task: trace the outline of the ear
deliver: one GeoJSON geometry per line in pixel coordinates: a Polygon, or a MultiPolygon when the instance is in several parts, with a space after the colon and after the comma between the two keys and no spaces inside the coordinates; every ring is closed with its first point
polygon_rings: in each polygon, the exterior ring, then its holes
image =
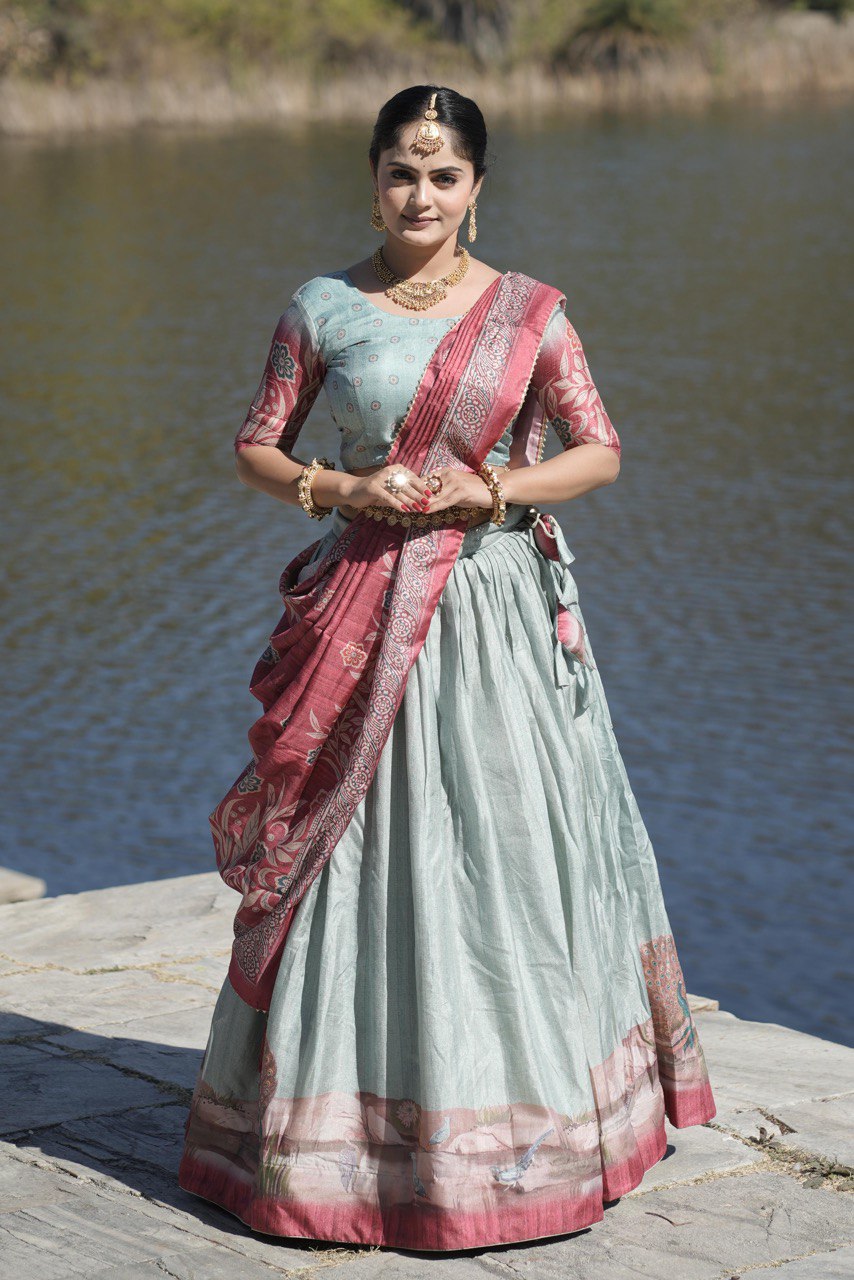
{"type": "Polygon", "coordinates": [[[483,182],[483,176],[475,183],[470,196],[470,201],[476,201],[480,193],[483,182]]]}

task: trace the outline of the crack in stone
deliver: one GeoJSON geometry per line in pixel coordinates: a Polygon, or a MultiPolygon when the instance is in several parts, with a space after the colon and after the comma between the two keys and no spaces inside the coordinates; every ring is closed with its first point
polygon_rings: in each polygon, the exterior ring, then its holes
{"type": "MultiPolygon", "coordinates": [[[[86,1185],[109,1196],[127,1196],[140,1200],[169,1215],[169,1226],[197,1242],[202,1242],[231,1253],[244,1260],[249,1257],[245,1251],[225,1240],[212,1239],[186,1225],[187,1216],[185,1211],[151,1194],[105,1177],[91,1176],[69,1168],[53,1159],[42,1159],[10,1144],[8,1151],[9,1158],[21,1164],[72,1179],[79,1184],[86,1185]]],[[[287,1269],[288,1276],[309,1277],[314,1270],[331,1268],[347,1261],[357,1260],[367,1255],[380,1252],[380,1247],[376,1246],[360,1251],[345,1247],[331,1250],[324,1248],[312,1249],[313,1260],[305,1266],[287,1269]]],[[[252,1261],[281,1275],[281,1269],[277,1263],[253,1256],[252,1261]]],[[[255,1238],[247,1228],[246,1240],[255,1238]]],[[[62,1126],[49,1126],[60,1130],[62,1126]]]]}
{"type": "Polygon", "coordinates": [[[500,1258],[495,1257],[490,1254],[481,1258],[475,1259],[479,1264],[487,1267],[491,1267],[508,1271],[517,1276],[522,1276],[524,1273],[518,1268],[500,1258]]]}
{"type": "Polygon", "coordinates": [[[804,1185],[804,1175],[813,1172],[820,1174],[823,1188],[838,1193],[847,1194],[854,1191],[854,1168],[836,1160],[787,1142],[783,1136],[779,1139],[762,1140],[745,1135],[722,1124],[709,1120],[707,1126],[735,1139],[751,1150],[762,1152],[763,1162],[748,1167],[755,1170],[765,1166],[776,1172],[785,1172],[804,1185]]]}
{"type": "Polygon", "coordinates": [[[727,1266],[714,1280],[739,1280],[748,1273],[765,1270],[777,1269],[791,1262],[826,1256],[833,1254],[854,1244],[854,1240],[847,1240],[833,1246],[823,1246],[814,1251],[800,1255],[795,1255],[732,1267],[727,1266]]]}
{"type": "MultiPolygon", "coordinates": [[[[8,977],[31,973],[50,972],[58,972],[72,974],[78,976],[96,976],[102,974],[118,972],[155,972],[167,967],[200,963],[212,958],[230,956],[230,948],[217,948],[196,955],[166,959],[162,958],[146,962],[119,964],[108,966],[82,968],[48,962],[38,963],[19,959],[0,951],[0,960],[13,966],[13,972],[2,976],[8,977]]],[[[188,978],[172,978],[164,974],[162,980],[186,981],[195,983],[199,981],[188,978]]],[[[217,988],[205,986],[210,990],[217,990],[217,988]]]]}
{"type": "MultiPolygon", "coordinates": [[[[162,1109],[176,1105],[175,1101],[170,1098],[162,1101],[154,1101],[130,1108],[126,1106],[113,1110],[99,1112],[95,1115],[86,1115],[53,1122],[43,1125],[37,1125],[15,1130],[8,1130],[0,1132],[0,1142],[16,1148],[19,1143],[24,1143],[29,1139],[37,1140],[53,1133],[61,1133],[65,1131],[65,1126],[93,1120],[106,1120],[114,1116],[127,1116],[139,1112],[162,1109]]],[[[34,1157],[32,1163],[38,1163],[34,1157]]]]}
{"type": "MultiPolygon", "coordinates": [[[[220,988],[213,985],[185,975],[168,974],[160,971],[160,969],[153,967],[147,971],[160,982],[167,983],[175,983],[195,986],[200,988],[215,995],[219,994],[220,988]]],[[[222,977],[225,978],[225,970],[222,977]]]]}
{"type": "Polygon", "coordinates": [[[105,1054],[89,1049],[84,1049],[55,1045],[66,1056],[76,1060],[91,1061],[100,1065],[108,1066],[126,1076],[149,1083],[183,1101],[190,1102],[192,1097],[192,1089],[163,1080],[146,1072],[115,1062],[105,1054]]]}
{"type": "MultiPolygon", "coordinates": [[[[42,1043],[48,1035],[54,1035],[58,1033],[54,1030],[45,1030],[39,1031],[34,1030],[26,1032],[21,1032],[8,1036],[0,1036],[0,1043],[8,1045],[19,1045],[39,1048],[44,1047],[42,1043]]],[[[61,1025],[66,1024],[53,1024],[54,1027],[61,1025]]]]}
{"type": "MultiPolygon", "coordinates": [[[[51,1050],[58,1050],[64,1057],[89,1062],[108,1067],[131,1079],[137,1079],[152,1085],[172,1099],[188,1106],[192,1099],[193,1090],[185,1086],[161,1079],[149,1073],[115,1062],[105,1054],[89,1049],[74,1048],[51,1042],[50,1050],[46,1048],[39,1042],[49,1035],[56,1035],[54,1030],[35,1037],[10,1043],[24,1043],[31,1047],[44,1050],[45,1054],[56,1059],[56,1054],[51,1050]]],[[[23,1132],[17,1130],[5,1132],[23,1132]]]]}
{"type": "Polygon", "coordinates": [[[651,1184],[647,1187],[640,1185],[625,1193],[621,1199],[632,1197],[640,1198],[649,1195],[657,1194],[666,1189],[696,1186],[729,1178],[751,1176],[755,1173],[774,1172],[772,1164],[760,1158],[752,1164],[743,1164],[728,1168],[706,1170],[691,1177],[665,1183],[651,1184]]]}
{"type": "MultiPolygon", "coordinates": [[[[210,1240],[208,1236],[200,1235],[176,1219],[186,1216],[183,1211],[152,1196],[142,1193],[142,1198],[151,1204],[166,1211],[173,1217],[169,1225],[179,1232],[197,1241],[201,1240],[232,1253],[245,1260],[249,1256],[241,1249],[232,1244],[227,1240],[210,1240]]],[[[317,1255],[316,1259],[302,1267],[287,1268],[287,1276],[310,1276],[315,1269],[333,1267],[347,1261],[357,1260],[365,1255],[355,1250],[344,1247],[339,1250],[331,1250],[320,1248],[309,1250],[317,1255]]],[[[253,1255],[252,1261],[281,1275],[281,1268],[275,1263],[253,1255]]],[[[256,1239],[248,1229],[246,1239],[251,1240],[256,1239]]],[[[368,1253],[379,1252],[378,1248],[371,1248],[368,1253]]]]}
{"type": "Polygon", "coordinates": [[[768,1110],[763,1107],[759,1106],[756,1109],[770,1122],[776,1125],[780,1130],[781,1134],[797,1132],[794,1128],[774,1115],[768,1110]]]}
{"type": "Polygon", "coordinates": [[[771,1241],[771,1231],[776,1212],[775,1208],[772,1204],[770,1211],[770,1216],[765,1224],[766,1242],[770,1249],[771,1241]]]}
{"type": "Polygon", "coordinates": [[[156,1268],[174,1280],[183,1280],[179,1275],[168,1268],[162,1258],[158,1258],[154,1260],[156,1268]]]}

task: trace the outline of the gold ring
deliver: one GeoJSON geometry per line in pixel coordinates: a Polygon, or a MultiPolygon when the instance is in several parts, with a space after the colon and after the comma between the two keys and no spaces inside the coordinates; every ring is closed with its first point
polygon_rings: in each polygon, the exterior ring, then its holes
{"type": "Polygon", "coordinates": [[[443,481],[436,473],[432,473],[426,480],[426,484],[430,488],[432,493],[435,495],[441,492],[443,487],[443,481]]]}
{"type": "Polygon", "coordinates": [[[407,481],[407,477],[406,472],[401,469],[390,474],[386,479],[383,486],[391,493],[396,494],[400,492],[405,488],[407,481]]]}

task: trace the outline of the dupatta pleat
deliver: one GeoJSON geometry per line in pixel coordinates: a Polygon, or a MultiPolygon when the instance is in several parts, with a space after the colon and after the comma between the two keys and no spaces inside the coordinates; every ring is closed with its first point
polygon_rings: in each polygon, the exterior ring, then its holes
{"type": "MultiPolygon", "coordinates": [[[[265,710],[248,732],[253,757],[210,816],[218,867],[224,881],[241,893],[228,978],[239,996],[258,1010],[268,1009],[285,939],[299,901],[329,857],[370,784],[413,666],[466,532],[465,522],[433,528],[374,521],[359,513],[305,580],[298,579],[318,543],[305,547],[284,570],[279,583],[285,610],[254,670],[250,688],[265,710]]],[[[441,466],[476,471],[524,403],[547,322],[562,292],[521,273],[507,272],[492,284],[464,317],[444,335],[430,359],[388,458],[421,475],[441,466]]]]}

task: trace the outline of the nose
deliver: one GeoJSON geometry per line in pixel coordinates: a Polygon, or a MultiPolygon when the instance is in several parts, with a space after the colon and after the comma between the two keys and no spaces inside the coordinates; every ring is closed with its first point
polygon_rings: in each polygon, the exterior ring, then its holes
{"type": "Polygon", "coordinates": [[[411,208],[414,216],[427,213],[431,206],[432,200],[428,179],[424,178],[417,182],[411,200],[411,208]]]}

